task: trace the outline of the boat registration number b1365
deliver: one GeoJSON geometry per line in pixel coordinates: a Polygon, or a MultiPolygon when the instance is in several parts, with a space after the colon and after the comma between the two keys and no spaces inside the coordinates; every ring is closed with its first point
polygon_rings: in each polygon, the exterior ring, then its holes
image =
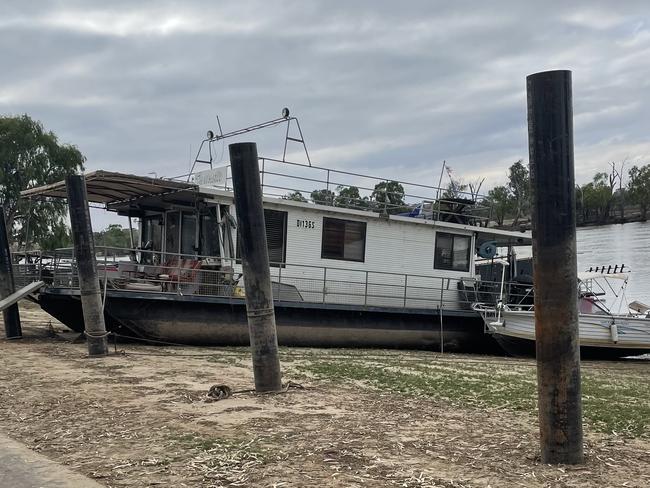
{"type": "Polygon", "coordinates": [[[297,219],[297,227],[300,228],[311,229],[315,228],[315,222],[312,220],[305,220],[297,219]]]}

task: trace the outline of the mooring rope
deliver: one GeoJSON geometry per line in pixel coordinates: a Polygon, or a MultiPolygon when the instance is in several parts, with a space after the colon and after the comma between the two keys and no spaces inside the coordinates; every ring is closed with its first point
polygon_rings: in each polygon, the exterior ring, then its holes
{"type": "Polygon", "coordinates": [[[110,336],[113,332],[108,331],[97,333],[93,331],[84,331],[84,334],[89,337],[99,339],[110,336]]]}
{"type": "Polygon", "coordinates": [[[291,388],[298,389],[306,389],[306,387],[299,383],[291,381],[289,381],[283,385],[280,391],[258,392],[254,389],[237,390],[233,392],[232,388],[224,384],[216,384],[211,387],[206,395],[205,402],[214,402],[230,398],[235,394],[242,393],[254,393],[258,395],[267,395],[287,393],[291,388]]]}

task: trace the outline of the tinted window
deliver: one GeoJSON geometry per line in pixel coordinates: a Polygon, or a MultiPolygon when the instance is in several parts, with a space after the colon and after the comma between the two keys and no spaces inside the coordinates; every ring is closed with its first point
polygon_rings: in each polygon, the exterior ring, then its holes
{"type": "Polygon", "coordinates": [[[181,253],[184,255],[189,255],[196,254],[195,243],[196,243],[197,217],[195,213],[182,212],[182,225],[181,248],[181,253]]]}
{"type": "Polygon", "coordinates": [[[287,212],[265,209],[264,213],[267,242],[268,253],[271,266],[277,266],[286,261],[286,244],[287,222],[287,212]]]}
{"type": "Polygon", "coordinates": [[[366,222],[351,221],[324,217],[323,222],[322,251],[321,257],[325,259],[337,259],[363,262],[365,257],[366,229],[366,222]]]}
{"type": "Polygon", "coordinates": [[[469,271],[470,263],[471,237],[467,236],[457,235],[449,233],[437,232],[436,237],[434,264],[435,269],[459,271],[469,271]]]}
{"type": "Polygon", "coordinates": [[[220,238],[219,225],[217,219],[218,207],[209,207],[201,211],[200,242],[200,254],[206,256],[220,256],[220,238]]]}
{"type": "MultiPolygon", "coordinates": [[[[269,258],[269,262],[271,266],[279,267],[283,267],[286,260],[286,246],[287,224],[287,212],[267,209],[264,209],[265,228],[267,241],[267,247],[269,258]]],[[[237,237],[237,258],[241,259],[241,251],[239,243],[240,236],[238,232],[237,237]]]]}
{"type": "Polygon", "coordinates": [[[168,212],[166,216],[165,241],[165,252],[175,254],[179,252],[179,231],[180,225],[179,212],[168,212]]]}

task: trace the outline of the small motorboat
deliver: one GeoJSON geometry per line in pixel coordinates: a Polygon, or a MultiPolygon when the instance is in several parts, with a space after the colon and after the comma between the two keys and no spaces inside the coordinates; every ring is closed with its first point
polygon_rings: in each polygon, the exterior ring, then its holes
{"type": "MultiPolygon", "coordinates": [[[[615,358],[650,353],[650,306],[638,301],[627,303],[625,291],[629,278],[629,273],[602,273],[592,272],[578,273],[579,291],[579,338],[582,357],[603,358],[615,358]],[[607,304],[608,298],[613,298],[611,305],[607,304]]],[[[473,303],[472,308],[480,314],[484,321],[486,332],[492,335],[507,353],[517,356],[535,356],[535,311],[529,300],[525,303],[504,299],[504,287],[496,304],[482,303],[473,303]]]]}

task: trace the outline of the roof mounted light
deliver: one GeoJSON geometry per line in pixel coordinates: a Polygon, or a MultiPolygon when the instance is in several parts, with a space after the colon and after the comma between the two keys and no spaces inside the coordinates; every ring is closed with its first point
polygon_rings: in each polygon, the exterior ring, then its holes
{"type": "Polygon", "coordinates": [[[282,117],[285,118],[289,118],[290,112],[288,108],[286,107],[285,106],[282,110],[282,117]]]}
{"type": "Polygon", "coordinates": [[[214,132],[212,130],[208,130],[207,133],[207,139],[213,139],[214,137],[214,132]]]}

